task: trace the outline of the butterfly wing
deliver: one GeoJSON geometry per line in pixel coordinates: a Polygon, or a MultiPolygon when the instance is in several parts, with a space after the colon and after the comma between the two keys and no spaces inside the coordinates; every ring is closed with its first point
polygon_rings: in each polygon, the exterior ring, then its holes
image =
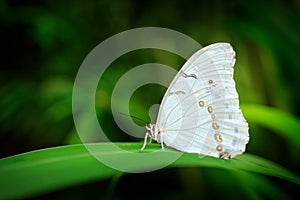
{"type": "Polygon", "coordinates": [[[185,152],[196,153],[218,157],[232,157],[245,151],[245,147],[249,140],[248,125],[239,107],[238,95],[233,78],[235,59],[235,53],[230,44],[226,43],[216,43],[201,49],[194,54],[184,65],[178,73],[170,85],[162,101],[159,112],[156,125],[158,126],[163,141],[166,145],[185,152]]]}

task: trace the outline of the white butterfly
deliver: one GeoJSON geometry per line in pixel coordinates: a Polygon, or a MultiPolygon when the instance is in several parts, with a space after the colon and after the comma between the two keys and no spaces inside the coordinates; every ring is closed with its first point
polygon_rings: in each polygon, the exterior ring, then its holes
{"type": "Polygon", "coordinates": [[[156,124],[146,124],[147,130],[142,150],[145,148],[148,136],[160,143],[164,151],[164,144],[180,151],[200,154],[227,159],[243,153],[249,140],[248,125],[239,107],[239,101],[233,78],[235,59],[235,52],[229,43],[216,43],[201,49],[194,54],[183,66],[171,83],[161,103],[156,124]]]}

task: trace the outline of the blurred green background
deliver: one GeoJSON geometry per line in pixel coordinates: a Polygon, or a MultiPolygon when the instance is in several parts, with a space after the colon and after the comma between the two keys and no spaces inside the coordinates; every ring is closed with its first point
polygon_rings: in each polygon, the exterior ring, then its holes
{"type": "MultiPolygon", "coordinates": [[[[254,104],[266,105],[296,117],[296,122],[300,116],[299,92],[300,80],[300,65],[299,61],[300,45],[300,0],[277,1],[269,1],[223,1],[219,0],[205,1],[131,1],[70,1],[66,0],[54,1],[5,1],[0,2],[1,47],[0,104],[0,158],[42,148],[80,143],[73,123],[72,112],[72,88],[77,71],[87,54],[97,45],[110,36],[129,29],[148,26],[162,27],[176,30],[193,38],[203,46],[213,43],[223,41],[231,43],[237,53],[235,77],[240,98],[241,107],[254,104]]],[[[167,169],[144,174],[128,174],[121,177],[113,191],[115,199],[155,198],[159,197],[179,199],[192,197],[207,198],[224,198],[241,197],[248,188],[243,187],[232,174],[222,170],[199,168],[182,168],[178,169],[167,169]]],[[[149,49],[132,52],[121,57],[114,62],[103,76],[101,86],[96,96],[96,109],[99,114],[99,121],[113,141],[131,142],[141,140],[128,136],[119,129],[113,120],[110,107],[110,97],[115,83],[125,72],[137,65],[152,62],[162,63],[179,70],[185,60],[175,55],[162,51],[149,49]]],[[[250,132],[250,141],[246,152],[264,157],[283,166],[300,175],[300,166],[299,147],[289,138],[269,128],[249,120],[250,132]]],[[[130,106],[131,114],[149,121],[148,110],[151,105],[160,102],[166,89],[157,85],[148,85],[139,89],[133,96],[130,106]]],[[[107,179],[68,188],[37,197],[46,199],[59,198],[78,198],[90,196],[104,197],[111,180],[107,179]]],[[[299,186],[279,180],[268,178],[271,183],[292,198],[296,198],[297,194],[292,192],[299,186]]],[[[283,123],[282,129],[291,129],[290,124],[279,118],[279,122],[283,123]]],[[[251,109],[247,109],[246,117],[252,114],[251,109]]],[[[300,136],[300,130],[295,128],[294,132],[300,136]]],[[[265,198],[262,193],[256,197],[265,198]]]]}

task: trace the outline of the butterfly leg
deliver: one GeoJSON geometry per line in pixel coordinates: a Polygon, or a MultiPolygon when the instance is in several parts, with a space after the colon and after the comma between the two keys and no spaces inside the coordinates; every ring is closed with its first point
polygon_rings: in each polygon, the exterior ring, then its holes
{"type": "MultiPolygon", "coordinates": [[[[147,138],[149,134],[147,130],[145,137],[143,147],[142,146],[141,150],[145,150],[144,149],[147,143],[147,138]]],[[[150,141],[151,141],[151,140],[150,139],[150,141]]]]}
{"type": "Polygon", "coordinates": [[[160,139],[162,150],[163,152],[164,150],[164,145],[163,138],[163,134],[160,135],[160,139]]]}

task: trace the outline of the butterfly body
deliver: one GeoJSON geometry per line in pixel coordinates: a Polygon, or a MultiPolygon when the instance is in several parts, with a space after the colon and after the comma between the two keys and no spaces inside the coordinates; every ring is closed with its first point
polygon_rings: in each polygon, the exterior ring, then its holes
{"type": "Polygon", "coordinates": [[[148,124],[144,144],[142,149],[145,148],[148,137],[161,143],[163,149],[165,144],[180,151],[192,153],[196,153],[220,158],[229,159],[245,151],[245,147],[249,140],[248,125],[239,107],[239,101],[233,78],[233,68],[235,61],[235,53],[230,44],[226,43],[216,43],[201,49],[194,54],[183,66],[171,83],[161,103],[157,119],[156,124],[148,124]]]}

